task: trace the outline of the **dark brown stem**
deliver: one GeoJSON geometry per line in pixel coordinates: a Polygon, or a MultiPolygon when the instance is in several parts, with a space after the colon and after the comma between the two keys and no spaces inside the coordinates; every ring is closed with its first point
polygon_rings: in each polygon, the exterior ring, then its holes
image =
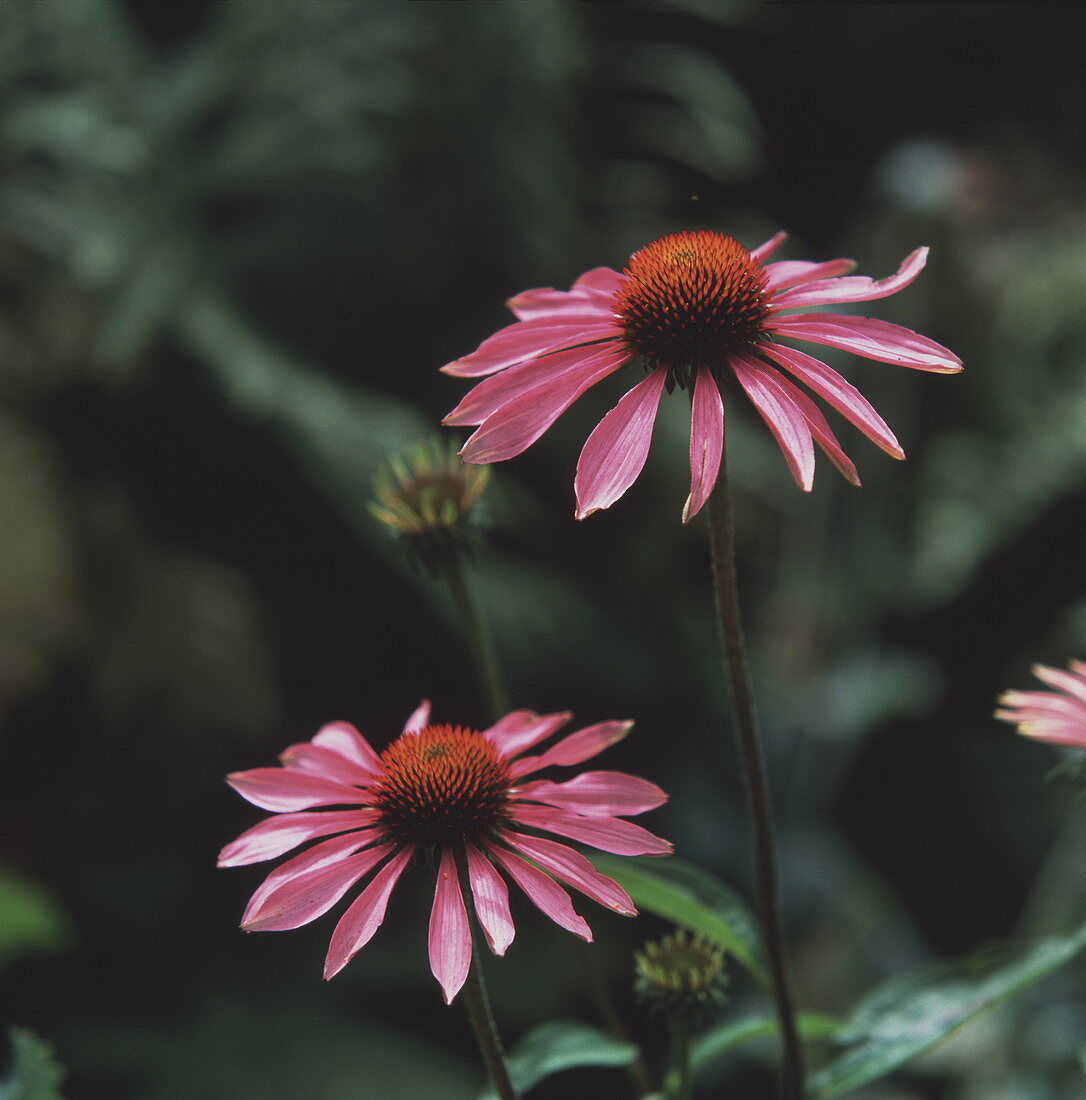
{"type": "Polygon", "coordinates": [[[510,1078],[501,1041],[496,1028],[478,957],[473,960],[463,991],[465,1002],[471,1024],[486,1067],[500,1100],[518,1100],[519,1095],[510,1078]]]}
{"type": "Polygon", "coordinates": [[[719,477],[708,501],[712,567],[716,614],[731,691],[736,735],[753,830],[758,910],[765,949],[769,961],[773,992],[783,1045],[784,1063],[782,1094],[785,1100],[802,1100],[804,1093],[804,1054],[796,1023],[795,1000],[790,978],[780,910],[778,875],[772,807],[741,622],[735,564],[734,529],[727,472],[722,459],[719,477]]]}

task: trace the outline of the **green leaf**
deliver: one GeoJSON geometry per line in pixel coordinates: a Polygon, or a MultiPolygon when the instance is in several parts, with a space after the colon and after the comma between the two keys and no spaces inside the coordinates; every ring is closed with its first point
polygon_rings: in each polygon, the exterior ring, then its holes
{"type": "Polygon", "coordinates": [[[0,1100],[63,1100],[59,1091],[59,1085],[63,1077],[63,1070],[54,1062],[52,1047],[26,1028],[10,1028],[8,1035],[14,1053],[11,1069],[0,1083],[0,1100]]]}
{"type": "MultiPolygon", "coordinates": [[[[575,1022],[553,1021],[535,1028],[526,1034],[508,1056],[508,1066],[511,1078],[519,1091],[525,1092],[546,1078],[562,1070],[585,1066],[621,1067],[631,1064],[638,1057],[638,1048],[633,1044],[621,1041],[595,1028],[575,1022]]],[[[496,1100],[497,1095],[491,1087],[480,1094],[480,1100],[496,1100]]]]}
{"type": "Polygon", "coordinates": [[[1073,935],[1046,939],[1023,949],[938,965],[896,977],[877,988],[860,1004],[836,1038],[842,1042],[853,1046],[811,1079],[812,1094],[821,1100],[839,1095],[885,1075],[910,1060],[932,1049],[963,1025],[1066,964],[1086,947],[1086,925],[1073,935]]]}
{"type": "Polygon", "coordinates": [[[38,887],[0,868],[0,969],[9,961],[27,952],[56,950],[63,946],[68,935],[68,927],[62,913],[48,896],[38,887]]]}
{"type": "MultiPolygon", "coordinates": [[[[775,1017],[756,1016],[720,1025],[695,1039],[691,1046],[691,1063],[696,1072],[731,1050],[754,1040],[776,1034],[778,1030],[778,1022],[775,1017]]],[[[798,1017],[797,1024],[801,1037],[808,1041],[824,1040],[833,1037],[841,1026],[840,1019],[819,1013],[805,1013],[798,1017]]]]}
{"type": "Polygon", "coordinates": [[[729,887],[692,864],[676,858],[633,859],[596,856],[592,860],[601,872],[613,878],[626,889],[637,906],[664,918],[721,946],[763,983],[768,980],[757,959],[759,948],[757,931],[751,912],[744,901],[729,887]]]}

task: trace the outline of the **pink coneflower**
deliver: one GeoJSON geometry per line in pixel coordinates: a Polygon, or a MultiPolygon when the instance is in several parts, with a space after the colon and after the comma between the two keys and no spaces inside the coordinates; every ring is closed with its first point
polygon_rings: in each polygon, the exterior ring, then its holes
{"type": "Polygon", "coordinates": [[[999,698],[1000,709],[996,710],[995,717],[1015,725],[1022,735],[1055,744],[1086,749],[1086,662],[1071,660],[1066,671],[1039,664],[1033,666],[1032,673],[1055,691],[1006,691],[999,698]]]}
{"type": "Polygon", "coordinates": [[[764,262],[787,236],[781,232],[751,252],[728,236],[707,230],[669,235],[635,252],[622,274],[603,266],[584,273],[568,292],[545,288],[524,291],[506,303],[519,320],[484,341],[474,352],[441,368],[460,377],[492,376],[475,386],[445,419],[445,424],[478,426],[461,453],[466,462],[493,463],[525,451],[588,388],[627,364],[647,373],[594,428],[580,455],[576,475],[577,519],[611,505],[629,488],[644,466],[662,390],[676,385],[691,392],[691,489],[683,511],[684,523],[700,510],[716,482],[723,446],[723,387],[733,375],[772,432],[797,483],[805,492],[813,486],[815,442],[849,481],[860,484],[855,470],[816,404],[795,382],[802,382],[893,458],[905,457],[896,438],[868,401],[838,373],[814,357],[778,342],[783,336],[838,348],[875,360],[939,373],[959,372],[961,361],[943,346],[900,326],[869,318],[829,313],[783,314],[797,307],[834,305],[888,297],[910,284],[926,264],[926,246],[909,254],[895,275],[882,280],[847,275],[856,267],[852,260],[764,262]]]}
{"type": "Polygon", "coordinates": [[[409,719],[401,736],[378,755],[352,725],[340,722],[324,726],[310,742],[293,745],[281,755],[282,766],[232,773],[226,781],[251,803],[278,814],[248,830],[220,852],[219,866],[237,866],[276,858],[306,842],[329,836],[276,868],[254,892],[241,924],[248,932],[297,929],[325,913],[368,873],[377,871],[343,915],[333,932],[323,974],[327,980],[339,972],[380,927],[393,887],[411,861],[438,867],[429,928],[430,966],[449,1004],[466,980],[472,959],[472,939],[461,884],[466,871],[476,917],[492,952],[502,956],[515,936],[503,872],[553,921],[589,942],[593,935],[557,881],[564,882],[618,914],[636,914],[627,892],[572,848],[537,834],[550,833],[620,855],[665,855],[673,846],[641,827],[620,819],[658,807],[667,796],[651,782],[618,772],[588,771],[562,783],[526,777],[551,766],[573,766],[593,757],[628,734],[632,722],[607,721],[571,733],[539,755],[522,755],[568,723],[570,713],[541,715],[517,710],[481,732],[458,726],[429,724],[430,705],[425,700],[409,719]]]}

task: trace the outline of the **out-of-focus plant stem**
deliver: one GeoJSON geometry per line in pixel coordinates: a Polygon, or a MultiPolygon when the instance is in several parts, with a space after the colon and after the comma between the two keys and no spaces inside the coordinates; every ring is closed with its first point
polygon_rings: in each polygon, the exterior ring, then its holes
{"type": "Polygon", "coordinates": [[[470,1021],[486,1067],[500,1100],[518,1100],[519,1095],[510,1078],[501,1041],[497,1031],[480,965],[480,960],[476,951],[464,988],[465,1001],[470,1021]]]}
{"type": "Polygon", "coordinates": [[[689,1028],[687,1021],[675,1013],[669,1020],[669,1028],[671,1043],[671,1061],[675,1079],[674,1090],[670,1093],[671,1100],[692,1100],[692,1081],[689,1028]]]}
{"type": "Polygon", "coordinates": [[[782,1094],[785,1100],[802,1100],[804,1093],[804,1054],[796,1023],[795,999],[791,984],[780,910],[779,883],[772,806],[742,627],[735,564],[734,526],[726,461],[723,457],[718,478],[708,502],[715,610],[731,692],[735,729],[753,831],[756,872],[757,905],[764,945],[769,960],[773,994],[782,1038],[784,1060],[782,1094]]]}

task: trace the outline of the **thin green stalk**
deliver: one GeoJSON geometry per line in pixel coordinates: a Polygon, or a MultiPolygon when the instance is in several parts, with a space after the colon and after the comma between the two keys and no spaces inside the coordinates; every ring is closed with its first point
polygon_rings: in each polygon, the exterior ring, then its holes
{"type": "Polygon", "coordinates": [[[782,1095],[787,1100],[802,1100],[804,1093],[804,1054],[796,1023],[795,1000],[790,977],[780,911],[778,871],[771,800],[741,622],[735,564],[734,528],[727,472],[722,459],[719,476],[708,502],[715,611],[731,690],[736,735],[753,830],[758,913],[772,981],[772,989],[782,1040],[784,1057],[782,1095]]]}
{"type": "Polygon", "coordinates": [[[486,1067],[500,1100],[518,1100],[519,1094],[510,1078],[502,1044],[497,1031],[477,951],[463,990],[465,1003],[471,1024],[486,1067]]]}
{"type": "Polygon", "coordinates": [[[676,1013],[669,1018],[669,1028],[671,1040],[671,1060],[675,1083],[674,1090],[671,1094],[671,1100],[692,1100],[692,1069],[691,1065],[689,1029],[687,1022],[676,1013]]]}
{"type": "Polygon", "coordinates": [[[503,683],[494,642],[483,616],[469,573],[469,568],[459,553],[451,552],[445,570],[445,577],[464,628],[480,677],[492,716],[496,720],[510,711],[508,696],[503,683]]]}

